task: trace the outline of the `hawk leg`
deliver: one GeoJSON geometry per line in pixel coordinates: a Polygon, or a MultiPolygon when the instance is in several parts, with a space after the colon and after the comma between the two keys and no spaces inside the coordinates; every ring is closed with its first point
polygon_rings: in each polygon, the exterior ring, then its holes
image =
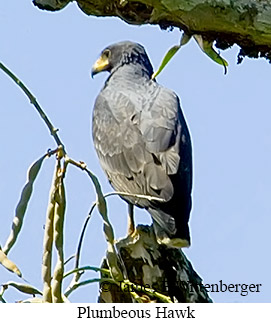
{"type": "Polygon", "coordinates": [[[135,231],[134,214],[134,205],[133,205],[129,203],[128,204],[128,234],[129,236],[133,235],[133,234],[135,231]]]}

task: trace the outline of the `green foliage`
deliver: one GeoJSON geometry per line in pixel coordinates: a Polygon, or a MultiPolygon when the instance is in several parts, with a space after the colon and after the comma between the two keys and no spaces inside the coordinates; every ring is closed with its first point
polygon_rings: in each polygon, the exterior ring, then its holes
{"type": "MultiPolygon", "coordinates": [[[[126,192],[116,192],[107,194],[103,194],[98,178],[88,169],[86,164],[74,160],[68,156],[64,148],[64,144],[57,133],[57,129],[53,125],[42,109],[33,95],[28,89],[7,67],[0,63],[0,67],[21,89],[25,93],[48,128],[56,143],[57,147],[53,150],[51,150],[46,153],[30,166],[27,176],[27,182],[23,188],[19,202],[16,209],[11,231],[3,249],[0,248],[0,263],[8,270],[22,278],[22,274],[16,265],[7,256],[8,253],[15,244],[21,231],[28,204],[32,196],[33,186],[38,174],[41,171],[44,160],[54,155],[56,156],[56,164],[51,187],[49,194],[49,200],[44,234],[42,268],[43,292],[28,284],[12,282],[8,282],[1,285],[0,296],[0,302],[5,303],[4,294],[11,286],[24,294],[33,295],[35,297],[21,301],[30,303],[51,302],[55,303],[62,302],[68,302],[68,297],[73,291],[82,286],[93,283],[108,281],[123,286],[128,284],[133,285],[133,283],[128,281],[124,269],[120,267],[121,262],[116,250],[115,243],[114,231],[108,217],[106,198],[114,194],[125,195],[132,195],[126,192]],[[80,237],[76,255],[69,258],[65,262],[64,249],[64,221],[66,205],[65,183],[64,180],[67,168],[72,165],[84,171],[92,181],[97,197],[86,220],[80,237]],[[103,226],[105,238],[107,242],[107,262],[110,270],[89,266],[80,267],[80,254],[83,238],[87,224],[93,211],[96,206],[103,220],[103,226]],[[97,278],[80,281],[81,276],[88,271],[98,271],[106,275],[108,278],[97,278]],[[73,270],[65,273],[65,266],[71,259],[75,259],[75,265],[73,270]],[[71,274],[73,277],[68,288],[63,292],[63,280],[70,278],[71,274]],[[55,251],[57,258],[56,264],[54,270],[52,267],[52,258],[55,251]],[[40,294],[42,298],[35,296],[40,294]]],[[[147,293],[165,302],[170,302],[169,298],[148,289],[147,293]]],[[[142,302],[143,298],[133,291],[131,294],[135,301],[142,302]]],[[[133,195],[132,196],[149,199],[155,199],[154,197],[133,195]]]]}
{"type": "MultiPolygon", "coordinates": [[[[227,61],[220,56],[220,54],[215,51],[213,47],[213,42],[206,40],[200,35],[198,35],[194,34],[193,37],[203,52],[216,63],[224,66],[224,73],[226,74],[228,65],[227,61]]],[[[183,33],[179,45],[176,45],[169,49],[162,61],[157,71],[152,75],[152,79],[154,79],[159,75],[169,62],[182,46],[188,43],[191,38],[191,36],[186,34],[187,33],[183,33]]]]}
{"type": "Polygon", "coordinates": [[[12,228],[11,232],[8,238],[4,247],[3,248],[3,252],[7,255],[10,250],[15,243],[23,224],[24,217],[27,207],[29,200],[30,200],[33,189],[33,185],[36,178],[38,174],[44,159],[48,155],[46,154],[45,154],[30,166],[27,177],[27,182],[24,187],[22,191],[20,199],[15,211],[15,216],[13,221],[12,228]]]}

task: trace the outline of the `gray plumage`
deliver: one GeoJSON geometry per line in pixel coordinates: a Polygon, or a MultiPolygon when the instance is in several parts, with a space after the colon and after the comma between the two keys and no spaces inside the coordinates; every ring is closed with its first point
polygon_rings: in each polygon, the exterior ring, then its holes
{"type": "Polygon", "coordinates": [[[175,93],[163,87],[151,78],[153,72],[151,64],[145,51],[141,45],[130,42],[122,42],[107,47],[102,53],[101,57],[93,68],[93,74],[105,70],[109,71],[110,75],[96,100],[93,115],[93,140],[102,167],[115,190],[129,193],[149,195],[162,198],[164,202],[152,201],[131,197],[123,197],[127,202],[147,209],[153,218],[155,232],[158,241],[176,247],[188,246],[190,242],[188,223],[191,206],[192,168],[192,160],[191,143],[188,129],[180,107],[179,99],[175,93]],[[102,57],[103,67],[99,66],[102,57]]]}

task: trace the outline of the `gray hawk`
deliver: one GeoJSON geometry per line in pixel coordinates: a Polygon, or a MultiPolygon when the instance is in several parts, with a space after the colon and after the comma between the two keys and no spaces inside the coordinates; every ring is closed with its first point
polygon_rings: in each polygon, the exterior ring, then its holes
{"type": "Polygon", "coordinates": [[[134,42],[127,41],[114,44],[105,48],[92,68],[92,76],[102,71],[108,71],[110,74],[96,100],[93,112],[92,128],[94,145],[101,165],[107,176],[113,188],[117,191],[131,194],[152,196],[159,199],[153,200],[131,196],[120,196],[129,203],[130,215],[133,216],[133,205],[144,208],[151,214],[155,234],[158,242],[175,248],[186,247],[190,245],[190,237],[188,224],[191,208],[192,170],[192,156],[191,141],[188,128],[181,109],[178,97],[174,92],[161,86],[152,78],[153,68],[143,46],[134,42]]]}

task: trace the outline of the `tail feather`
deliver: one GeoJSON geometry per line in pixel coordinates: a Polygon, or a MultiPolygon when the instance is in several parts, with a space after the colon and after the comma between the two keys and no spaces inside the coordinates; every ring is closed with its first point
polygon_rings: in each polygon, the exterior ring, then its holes
{"type": "MultiPolygon", "coordinates": [[[[189,229],[187,221],[177,221],[170,215],[166,213],[160,209],[148,208],[148,210],[151,215],[153,219],[153,225],[155,233],[158,243],[164,244],[170,247],[179,248],[186,247],[190,247],[190,238],[189,229]]],[[[180,219],[180,217],[177,218],[180,219]]]]}

